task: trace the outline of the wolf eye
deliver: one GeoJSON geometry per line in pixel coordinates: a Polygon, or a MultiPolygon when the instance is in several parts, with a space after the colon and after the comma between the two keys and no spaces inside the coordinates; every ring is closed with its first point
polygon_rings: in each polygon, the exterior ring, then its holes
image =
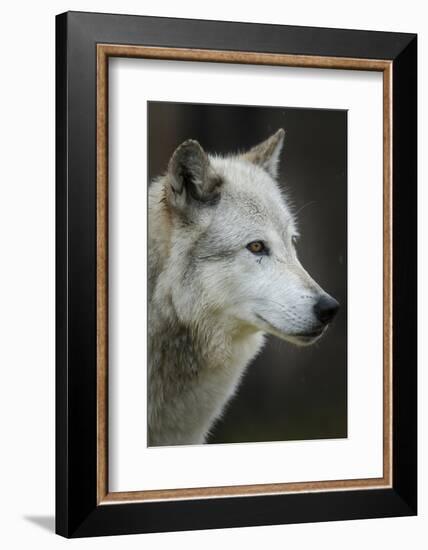
{"type": "Polygon", "coordinates": [[[267,253],[267,249],[263,241],[254,241],[246,245],[247,249],[254,254],[258,254],[258,255],[267,253]]]}
{"type": "Polygon", "coordinates": [[[294,245],[295,247],[296,243],[297,245],[298,239],[297,235],[293,235],[291,238],[293,246],[294,245]]]}

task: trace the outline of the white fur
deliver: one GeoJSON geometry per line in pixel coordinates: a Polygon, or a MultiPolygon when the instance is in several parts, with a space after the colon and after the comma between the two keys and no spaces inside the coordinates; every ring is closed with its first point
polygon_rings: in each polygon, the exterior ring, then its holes
{"type": "Polygon", "coordinates": [[[150,445],[165,445],[203,443],[210,429],[236,390],[246,367],[262,347],[266,332],[298,344],[311,343],[318,338],[312,332],[319,329],[319,322],[314,313],[314,304],[324,292],[302,267],[297,257],[293,239],[297,234],[294,218],[274,178],[284,133],[280,131],[244,155],[225,157],[208,156],[196,142],[186,142],[175,151],[170,163],[168,173],[151,184],[149,196],[149,363],[148,425],[150,445]],[[253,241],[263,241],[269,249],[269,255],[254,255],[246,246],[253,241]]]}

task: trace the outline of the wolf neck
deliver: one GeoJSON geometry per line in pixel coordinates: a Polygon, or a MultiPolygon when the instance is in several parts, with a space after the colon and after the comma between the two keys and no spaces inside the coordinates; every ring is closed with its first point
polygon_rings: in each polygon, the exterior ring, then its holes
{"type": "Polygon", "coordinates": [[[184,321],[178,315],[173,301],[171,288],[166,284],[169,249],[168,226],[168,214],[164,209],[155,185],[152,190],[149,205],[150,211],[149,245],[149,322],[148,417],[149,445],[169,445],[203,443],[212,425],[221,414],[227,402],[233,395],[247,364],[263,345],[263,334],[248,328],[238,328],[232,326],[219,316],[212,315],[195,323],[190,320],[184,321]]]}
{"type": "Polygon", "coordinates": [[[154,323],[150,322],[149,337],[149,445],[165,445],[203,443],[210,428],[234,393],[247,364],[261,346],[263,337],[260,333],[242,330],[229,335],[219,323],[202,323],[195,327],[182,324],[175,314],[172,308],[166,308],[168,313],[154,323]]]}

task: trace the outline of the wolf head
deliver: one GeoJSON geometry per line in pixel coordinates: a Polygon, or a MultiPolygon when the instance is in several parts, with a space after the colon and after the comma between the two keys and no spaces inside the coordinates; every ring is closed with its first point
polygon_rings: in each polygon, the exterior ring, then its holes
{"type": "Polygon", "coordinates": [[[276,181],[278,164],[284,138],[284,130],[280,129],[263,142],[244,153],[223,157],[207,154],[196,140],[187,140],[177,148],[170,159],[167,175],[163,180],[163,200],[168,210],[169,228],[169,254],[161,284],[169,286],[175,310],[183,322],[197,324],[213,315],[229,330],[250,329],[267,332],[296,344],[309,344],[318,339],[337,312],[339,304],[320,287],[305,270],[299,261],[295,247],[298,234],[294,217],[276,181]]]}

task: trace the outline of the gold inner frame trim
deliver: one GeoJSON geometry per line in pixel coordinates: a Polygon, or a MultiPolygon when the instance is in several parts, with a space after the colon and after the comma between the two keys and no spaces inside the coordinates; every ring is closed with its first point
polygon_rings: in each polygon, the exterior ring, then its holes
{"type": "Polygon", "coordinates": [[[232,497],[286,493],[386,488],[392,486],[392,426],[393,414],[392,391],[392,130],[392,61],[370,60],[355,58],[345,58],[196,49],[97,44],[97,268],[97,503],[102,506],[111,503],[232,497]],[[383,477],[377,478],[264,484],[232,486],[120,492],[109,492],[108,483],[108,61],[109,57],[125,57],[155,59],[299,67],[374,71],[383,72],[383,477]]]}

